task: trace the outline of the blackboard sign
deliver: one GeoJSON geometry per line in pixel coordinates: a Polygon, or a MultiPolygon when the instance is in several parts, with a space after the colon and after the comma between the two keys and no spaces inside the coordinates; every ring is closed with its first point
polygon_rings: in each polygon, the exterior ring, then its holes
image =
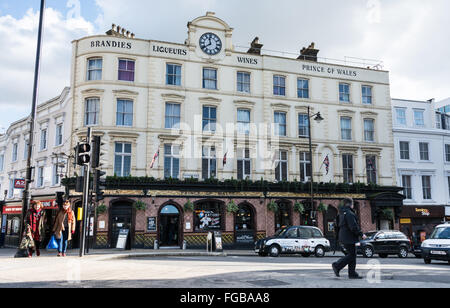
{"type": "Polygon", "coordinates": [[[119,249],[125,249],[129,233],[129,229],[120,229],[117,243],[116,248],[119,249]]]}
{"type": "Polygon", "coordinates": [[[216,252],[221,252],[223,251],[222,238],[222,233],[219,231],[214,231],[214,235],[215,249],[216,252]]]}
{"type": "Polygon", "coordinates": [[[156,217],[148,217],[147,230],[148,232],[152,232],[157,231],[156,217]]]}

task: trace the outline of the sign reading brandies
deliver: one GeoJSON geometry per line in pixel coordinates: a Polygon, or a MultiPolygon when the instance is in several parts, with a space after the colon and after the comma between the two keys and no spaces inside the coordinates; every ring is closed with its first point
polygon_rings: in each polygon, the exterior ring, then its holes
{"type": "Polygon", "coordinates": [[[103,40],[98,40],[96,41],[91,41],[91,45],[90,43],[91,48],[115,48],[126,49],[130,49],[132,48],[132,44],[128,42],[121,41],[103,40]]]}

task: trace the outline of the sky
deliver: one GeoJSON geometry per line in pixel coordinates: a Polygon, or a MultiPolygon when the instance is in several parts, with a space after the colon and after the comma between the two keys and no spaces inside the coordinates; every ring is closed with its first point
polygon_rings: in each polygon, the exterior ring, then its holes
{"type": "MultiPolygon", "coordinates": [[[[249,46],[254,37],[258,36],[265,50],[285,52],[284,56],[292,57],[313,41],[320,50],[319,57],[344,60],[347,56],[382,61],[384,69],[390,72],[392,98],[423,100],[434,98],[439,101],[450,97],[450,17],[450,0],[348,0],[344,1],[324,0],[171,0],[164,1],[148,0],[46,0],[46,7],[39,93],[39,104],[59,95],[70,83],[71,41],[88,35],[103,34],[115,23],[135,33],[138,38],[183,43],[187,37],[187,23],[211,10],[233,28],[233,45],[238,46],[249,46]]],[[[31,108],[40,0],[0,0],[0,62],[0,134],[13,122],[29,115],[31,108]]]]}

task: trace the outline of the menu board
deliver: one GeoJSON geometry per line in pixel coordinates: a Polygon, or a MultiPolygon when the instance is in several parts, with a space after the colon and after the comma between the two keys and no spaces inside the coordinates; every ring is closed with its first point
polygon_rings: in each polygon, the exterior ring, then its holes
{"type": "Polygon", "coordinates": [[[158,218],[154,217],[148,217],[147,224],[147,231],[149,232],[153,232],[157,231],[157,224],[156,219],[158,218]]]}
{"type": "Polygon", "coordinates": [[[125,249],[129,233],[129,229],[120,229],[120,230],[116,247],[118,249],[125,249]]]}

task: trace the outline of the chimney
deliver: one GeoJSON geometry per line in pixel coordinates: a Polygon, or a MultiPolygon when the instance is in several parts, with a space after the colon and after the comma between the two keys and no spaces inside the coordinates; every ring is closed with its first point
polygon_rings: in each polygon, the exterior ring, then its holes
{"type": "Polygon", "coordinates": [[[319,52],[319,50],[317,49],[315,49],[315,44],[313,41],[307,48],[303,48],[300,52],[300,56],[296,59],[302,60],[311,61],[317,62],[318,59],[317,56],[319,52]]]}
{"type": "Polygon", "coordinates": [[[108,31],[105,33],[109,36],[112,36],[128,38],[135,38],[135,34],[122,27],[115,24],[112,24],[112,28],[108,31]]]}
{"type": "Polygon", "coordinates": [[[250,54],[261,55],[261,50],[263,46],[264,45],[259,43],[259,38],[257,37],[255,37],[251,44],[251,48],[246,52],[250,54]]]}

